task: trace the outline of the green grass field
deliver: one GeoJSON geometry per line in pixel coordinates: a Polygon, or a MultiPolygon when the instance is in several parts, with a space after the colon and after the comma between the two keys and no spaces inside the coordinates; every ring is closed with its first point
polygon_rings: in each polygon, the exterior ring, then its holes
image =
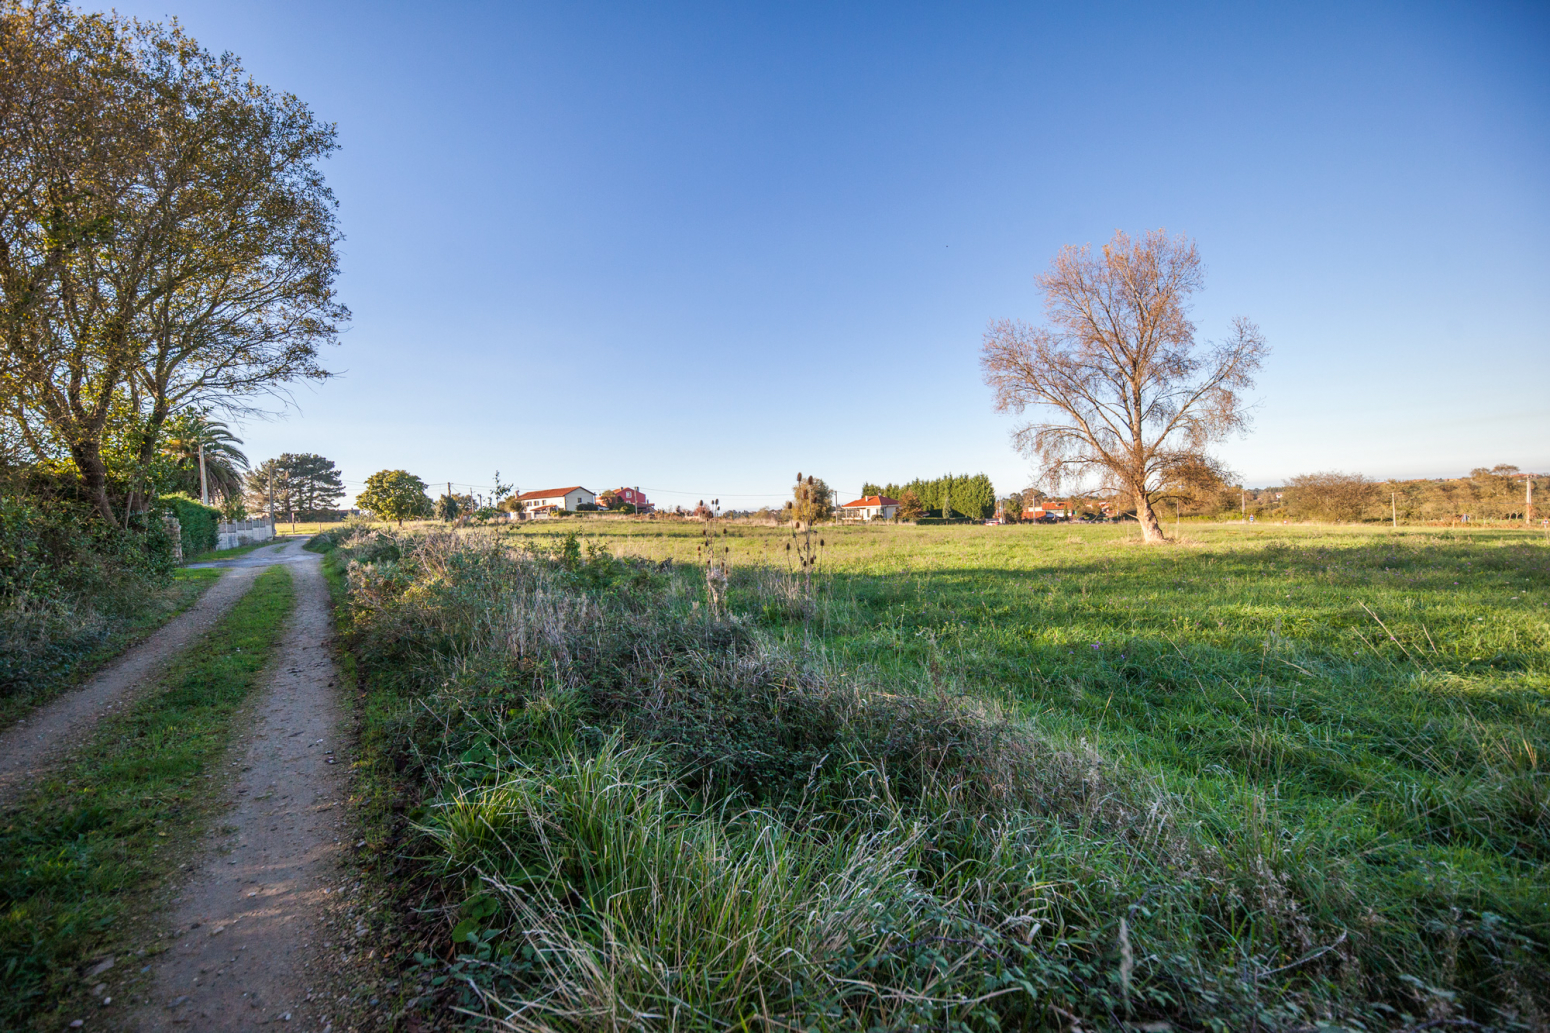
{"type": "Polygon", "coordinates": [[[1191,525],[1181,543],[1148,548],[1126,527],[821,527],[820,603],[807,618],[772,605],[759,569],[787,570],[790,531],[759,526],[696,524],[567,521],[495,530],[498,541],[552,553],[573,529],[617,556],[676,561],[674,607],[704,596],[690,567],[714,547],[734,564],[729,607],[773,647],[809,656],[832,678],[886,693],[987,704],[1045,740],[1094,755],[1161,807],[1191,845],[1234,876],[1199,877],[1195,917],[1154,918],[1143,934],[1136,908],[1168,912],[1166,879],[1197,880],[1198,873],[1166,875],[1172,861],[1119,849],[1109,832],[1040,855],[1065,898],[1065,921],[1114,936],[1115,901],[1130,900],[1130,935],[1146,937],[1151,965],[1186,942],[1214,964],[1332,981],[1310,999],[1342,1000],[1371,1027],[1457,1016],[1544,1029],[1543,958],[1550,931],[1550,613],[1550,546],[1538,532],[1191,525]],[[1238,903],[1204,918],[1213,892],[1238,903]]]}
{"type": "MultiPolygon", "coordinates": [[[[1358,813],[1370,847],[1397,838],[1473,873],[1477,864],[1501,878],[1544,872],[1550,816],[1526,810],[1527,825],[1493,831],[1453,807],[1430,806],[1437,793],[1473,799],[1513,789],[1474,786],[1483,767],[1535,776],[1550,741],[1550,550],[1541,534],[1511,531],[1449,532],[1243,527],[1192,528],[1182,544],[1147,548],[1126,527],[829,527],[818,530],[830,602],[813,628],[786,627],[785,636],[813,633],[839,661],[884,684],[937,688],[994,698],[1047,728],[1086,739],[1104,752],[1211,798],[1262,793],[1299,825],[1348,827],[1358,813]]],[[[614,553],[695,563],[706,540],[701,527],[619,524],[585,538],[606,542],[614,553]]],[[[785,565],[789,530],[731,525],[715,539],[736,564],[785,565]]],[[[553,537],[557,528],[505,532],[518,541],[553,537]]]]}

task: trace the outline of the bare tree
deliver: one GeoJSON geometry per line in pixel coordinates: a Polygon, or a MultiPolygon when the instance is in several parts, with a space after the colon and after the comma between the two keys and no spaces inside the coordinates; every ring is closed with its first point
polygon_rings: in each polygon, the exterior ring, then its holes
{"type": "Polygon", "coordinates": [[[1013,436],[1017,447],[1039,463],[1039,477],[1052,489],[1093,480],[1132,497],[1145,541],[1164,540],[1152,503],[1176,470],[1210,462],[1205,446],[1247,426],[1242,396],[1269,349],[1256,325],[1240,316],[1226,342],[1201,346],[1188,315],[1189,298],[1204,285],[1198,250],[1190,239],[1156,230],[1135,241],[1121,231],[1096,255],[1089,246],[1063,248],[1038,283],[1046,299],[1047,327],[1034,327],[1012,320],[993,321],[984,338],[981,366],[999,412],[1021,413],[1032,404],[1054,409],[1051,420],[1025,424],[1013,436]]]}

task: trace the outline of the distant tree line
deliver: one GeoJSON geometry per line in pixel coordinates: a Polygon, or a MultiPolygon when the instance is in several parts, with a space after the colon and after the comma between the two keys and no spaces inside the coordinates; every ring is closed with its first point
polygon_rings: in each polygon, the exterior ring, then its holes
{"type": "Polygon", "coordinates": [[[918,478],[903,484],[891,483],[880,485],[869,482],[862,486],[862,495],[886,495],[905,503],[914,502],[919,511],[916,515],[987,519],[996,513],[996,495],[994,487],[987,475],[981,474],[963,476],[948,474],[930,480],[918,478]]]}
{"type": "MultiPolygon", "coordinates": [[[[1465,478],[1374,481],[1359,474],[1319,473],[1295,477],[1284,487],[1270,491],[1272,498],[1258,500],[1266,511],[1281,508],[1287,518],[1346,521],[1369,521],[1395,518],[1413,521],[1441,521],[1466,517],[1473,520],[1521,520],[1525,517],[1526,479],[1514,465],[1499,464],[1491,468],[1476,468],[1465,478]],[[1282,495],[1277,507],[1274,493],[1282,495]]],[[[1550,488],[1550,477],[1534,477],[1536,514],[1550,515],[1546,490],[1550,488]]]]}
{"type": "Polygon", "coordinates": [[[1525,511],[1527,480],[1534,480],[1535,520],[1550,515],[1550,476],[1525,477],[1517,467],[1505,463],[1490,467],[1477,467],[1466,477],[1440,479],[1376,480],[1361,474],[1329,471],[1298,475],[1283,485],[1251,489],[1232,484],[1214,471],[1201,471],[1193,480],[1180,480],[1171,492],[1184,516],[1254,515],[1258,518],[1347,522],[1366,522],[1396,519],[1414,522],[1443,521],[1465,518],[1473,520],[1523,520],[1525,511]]]}

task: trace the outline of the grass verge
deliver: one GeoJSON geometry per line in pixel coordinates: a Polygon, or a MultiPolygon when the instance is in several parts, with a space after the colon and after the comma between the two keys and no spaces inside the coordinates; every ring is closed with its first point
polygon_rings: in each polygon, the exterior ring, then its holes
{"type": "Polygon", "coordinates": [[[117,625],[88,649],[78,652],[62,649],[52,668],[41,672],[14,691],[0,695],[0,729],[6,728],[31,711],[85,681],[109,662],[190,607],[223,573],[217,569],[179,569],[173,572],[171,584],[154,592],[148,605],[140,609],[135,617],[117,625]]]}
{"type": "Polygon", "coordinates": [[[0,814],[0,1029],[54,1029],[69,1018],[60,1008],[83,1003],[82,966],[93,958],[130,948],[118,932],[125,920],[146,908],[168,873],[170,858],[224,802],[211,784],[217,776],[214,766],[226,754],[238,714],[259,680],[278,642],[293,602],[291,574],[278,566],[263,573],[219,625],[173,662],[157,688],[125,713],[105,719],[70,763],[47,776],[22,802],[0,814]]]}

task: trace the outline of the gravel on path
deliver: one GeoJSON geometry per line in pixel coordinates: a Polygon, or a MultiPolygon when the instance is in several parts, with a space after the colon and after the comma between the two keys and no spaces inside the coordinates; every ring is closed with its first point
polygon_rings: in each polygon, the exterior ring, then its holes
{"type": "Polygon", "coordinates": [[[296,606],[278,650],[273,676],[256,704],[256,718],[246,743],[234,747],[232,758],[242,769],[235,788],[238,800],[203,859],[195,863],[168,916],[172,946],[152,962],[154,990],[133,1018],[141,1033],[170,1030],[226,1031],[254,1030],[273,1022],[296,1032],[329,1029],[327,1002],[308,1000],[322,973],[313,962],[324,950],[349,953],[365,947],[365,927],[327,929],[323,906],[340,875],[346,819],[347,760],[337,675],[331,650],[330,598],[317,555],[303,552],[293,566],[296,606]]]}
{"type": "Polygon", "coordinates": [[[137,691],[151,683],[168,661],[213,627],[246,592],[261,569],[279,562],[292,563],[312,554],[301,551],[305,540],[297,539],[229,561],[196,565],[236,567],[221,577],[193,605],[112,662],[80,687],[43,706],[0,734],[0,807],[9,803],[36,780],[39,774],[58,762],[87,737],[100,718],[133,702],[137,691]]]}

